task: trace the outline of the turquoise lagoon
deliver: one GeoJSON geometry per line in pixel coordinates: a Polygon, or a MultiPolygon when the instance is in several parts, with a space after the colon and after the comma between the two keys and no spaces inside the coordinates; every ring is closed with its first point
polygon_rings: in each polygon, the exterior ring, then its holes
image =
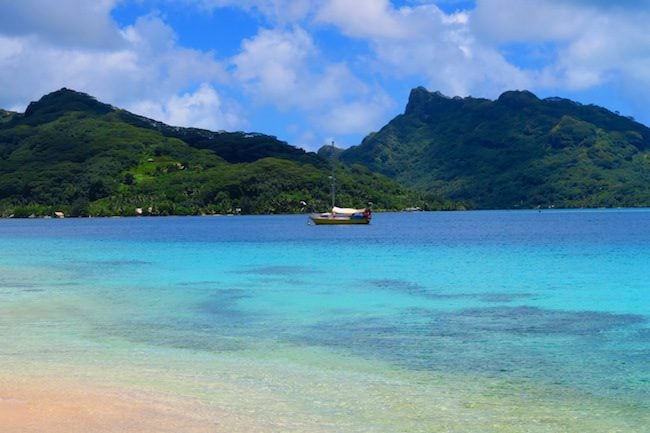
{"type": "MultiPolygon", "coordinates": [[[[67,377],[139,391],[190,398],[209,408],[256,420],[264,431],[427,432],[650,432],[650,210],[640,210],[451,212],[447,213],[378,213],[370,226],[311,226],[305,216],[193,217],[0,221],[0,370],[6,376],[67,377]]],[[[219,430],[206,422],[205,432],[219,430]]]]}

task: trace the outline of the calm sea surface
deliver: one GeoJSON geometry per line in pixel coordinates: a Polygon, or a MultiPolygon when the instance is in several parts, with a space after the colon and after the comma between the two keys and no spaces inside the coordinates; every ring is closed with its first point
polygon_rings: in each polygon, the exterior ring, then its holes
{"type": "Polygon", "coordinates": [[[409,213],[377,213],[369,226],[312,226],[305,216],[198,217],[37,220],[0,220],[0,367],[6,375],[29,375],[34,368],[44,378],[74,374],[127,387],[195,397],[208,405],[257,417],[271,431],[327,431],[650,432],[650,210],[409,213]]]}

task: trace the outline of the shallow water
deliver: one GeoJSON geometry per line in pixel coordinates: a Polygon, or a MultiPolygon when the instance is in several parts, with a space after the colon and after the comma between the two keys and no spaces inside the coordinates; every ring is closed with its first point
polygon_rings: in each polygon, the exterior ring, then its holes
{"type": "Polygon", "coordinates": [[[305,216],[214,217],[35,220],[0,220],[0,377],[77,378],[122,388],[125,392],[153,392],[173,398],[193,398],[205,405],[257,421],[264,431],[356,431],[641,432],[650,421],[650,210],[614,210],[606,211],[545,211],[376,214],[371,226],[310,226],[305,216]]]}

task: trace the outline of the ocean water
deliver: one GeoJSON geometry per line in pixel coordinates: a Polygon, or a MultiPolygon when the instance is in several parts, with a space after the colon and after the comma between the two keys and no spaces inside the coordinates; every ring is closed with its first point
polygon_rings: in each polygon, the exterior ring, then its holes
{"type": "MultiPolygon", "coordinates": [[[[635,210],[450,212],[446,213],[377,213],[369,226],[312,226],[304,216],[191,217],[39,220],[0,220],[0,377],[38,377],[42,382],[62,377],[118,386],[127,391],[142,391],[194,399],[207,407],[255,420],[263,431],[420,432],[650,432],[650,209],[635,210]]],[[[205,431],[227,431],[206,423],[205,431]]]]}

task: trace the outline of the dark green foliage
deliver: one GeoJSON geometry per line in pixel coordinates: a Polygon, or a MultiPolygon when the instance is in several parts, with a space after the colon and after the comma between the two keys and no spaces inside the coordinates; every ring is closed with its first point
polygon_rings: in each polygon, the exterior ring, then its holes
{"type": "Polygon", "coordinates": [[[16,113],[0,109],[0,124],[5,123],[11,121],[16,114],[16,113]]]}
{"type": "Polygon", "coordinates": [[[215,132],[207,130],[194,128],[183,128],[173,127],[124,111],[119,111],[120,118],[127,123],[139,127],[158,130],[164,137],[178,138],[192,147],[200,149],[208,149],[228,162],[234,163],[245,162],[252,162],[262,158],[275,157],[304,163],[308,163],[318,166],[323,166],[325,160],[312,153],[308,153],[301,149],[289,145],[273,136],[257,133],[235,132],[215,132]]]}
{"type": "Polygon", "coordinates": [[[63,88],[56,92],[51,93],[42,97],[39,101],[30,103],[27,108],[24,115],[24,122],[32,125],[41,124],[55,119],[67,112],[75,111],[98,115],[107,114],[113,110],[112,106],[98,102],[95,98],[86,94],[63,88]]]}
{"type": "Polygon", "coordinates": [[[327,159],[338,158],[344,150],[336,147],[333,144],[331,145],[322,146],[318,151],[317,154],[322,157],[327,159]]]}
{"type": "Polygon", "coordinates": [[[650,206],[650,129],[628,118],[617,115],[599,107],[579,104],[565,99],[553,98],[541,100],[529,92],[506,92],[496,101],[473,98],[450,98],[418,88],[412,91],[404,114],[398,116],[381,130],[366,137],[361,145],[344,151],[339,158],[347,164],[359,163],[394,178],[404,185],[426,192],[435,192],[458,201],[466,200],[481,208],[554,207],[650,206]]]}
{"type": "MultiPolygon", "coordinates": [[[[271,136],[238,132],[231,133],[172,127],[101,103],[85,94],[63,89],[30,104],[25,114],[0,111],[0,215],[20,217],[51,215],[58,210],[69,216],[148,215],[240,213],[289,213],[328,209],[331,167],[329,159],[296,148],[271,136]]],[[[340,166],[338,170],[340,206],[363,206],[371,200],[377,209],[399,209],[407,207],[442,208],[454,207],[454,203],[431,196],[410,192],[384,176],[372,173],[362,167],[340,166]]]]}

